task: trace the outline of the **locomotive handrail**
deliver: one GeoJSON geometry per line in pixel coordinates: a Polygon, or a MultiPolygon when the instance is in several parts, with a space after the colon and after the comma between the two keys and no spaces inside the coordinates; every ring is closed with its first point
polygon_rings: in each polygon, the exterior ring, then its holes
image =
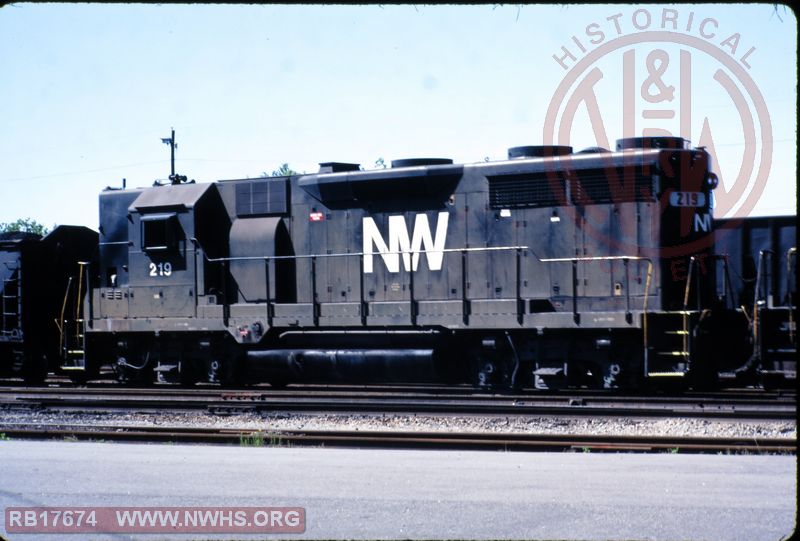
{"type": "MultiPolygon", "coordinates": [[[[689,353],[690,338],[689,337],[689,314],[688,305],[692,278],[696,260],[695,256],[690,256],[689,265],[687,273],[686,284],[684,292],[683,304],[681,312],[682,328],[682,345],[684,353],[689,353]]],[[[696,285],[696,292],[698,303],[700,302],[700,296],[699,287],[696,285]]]]}
{"type": "MultiPolygon", "coordinates": [[[[259,256],[209,257],[196,238],[189,239],[200,249],[205,260],[210,263],[221,263],[225,268],[230,262],[263,261],[265,265],[267,320],[270,327],[274,316],[270,305],[272,301],[269,264],[271,261],[292,260],[311,260],[312,299],[312,317],[316,327],[319,316],[315,287],[316,263],[319,258],[358,257],[361,262],[359,299],[362,326],[367,324],[367,317],[363,265],[363,257],[368,256],[376,256],[435,253],[461,253],[462,279],[462,307],[464,324],[469,325],[470,303],[466,291],[466,257],[468,253],[507,252],[511,251],[516,253],[515,261],[517,317],[519,324],[523,324],[524,312],[524,301],[522,297],[522,267],[521,258],[524,252],[529,252],[541,263],[573,262],[573,316],[577,324],[581,320],[577,308],[577,263],[593,261],[623,261],[625,266],[626,320],[630,323],[632,319],[629,270],[628,263],[632,261],[646,261],[648,265],[643,304],[643,328],[645,332],[644,343],[646,350],[647,344],[647,316],[650,284],[653,271],[653,263],[651,258],[637,255],[625,256],[600,256],[553,258],[540,258],[529,246],[521,245],[486,247],[443,248],[436,250],[399,250],[321,254],[267,255],[259,256]]],[[[410,315],[412,324],[416,323],[417,312],[413,272],[409,274],[410,315]]]]}
{"type": "MultiPolygon", "coordinates": [[[[686,312],[688,309],[689,296],[690,296],[691,279],[694,273],[693,273],[695,265],[696,258],[692,255],[689,260],[689,266],[687,272],[686,285],[685,285],[683,301],[682,312],[686,312]]],[[[699,295],[699,292],[696,293],[699,295]]]]}
{"type": "Polygon", "coordinates": [[[795,273],[796,271],[796,261],[797,251],[796,247],[792,247],[787,250],[786,255],[786,264],[787,288],[786,295],[787,305],[792,306],[791,292],[792,286],[795,282],[791,277],[791,270],[792,266],[791,259],[793,256],[795,259],[795,273]]]}
{"type": "MultiPolygon", "coordinates": [[[[263,261],[265,265],[267,323],[271,328],[274,316],[271,296],[269,263],[273,261],[306,259],[311,261],[311,284],[312,318],[314,326],[318,325],[320,314],[316,288],[316,263],[318,258],[349,257],[358,257],[360,262],[359,299],[362,326],[367,324],[367,302],[364,296],[365,289],[364,280],[364,256],[372,256],[439,253],[460,253],[462,269],[462,295],[463,317],[465,325],[469,322],[470,301],[466,295],[466,254],[472,252],[488,252],[515,251],[517,321],[522,325],[524,313],[524,303],[521,296],[521,257],[523,251],[530,251],[538,261],[538,257],[528,246],[520,245],[495,247],[445,248],[438,250],[400,250],[380,252],[353,252],[329,254],[321,254],[245,256],[210,258],[198,240],[193,237],[189,239],[202,254],[204,259],[210,263],[222,263],[221,272],[225,275],[229,263],[239,261],[263,261]]],[[[416,325],[418,310],[414,287],[414,272],[409,272],[410,317],[412,325],[416,325]]],[[[229,303],[225,300],[223,304],[223,319],[227,325],[229,303]]],[[[227,299],[226,278],[222,276],[223,297],[227,299]]]]}
{"type": "MultiPolygon", "coordinates": [[[[464,254],[474,252],[516,251],[519,255],[523,251],[530,252],[539,261],[544,263],[567,262],[606,261],[646,261],[648,265],[648,273],[652,272],[653,263],[649,257],[639,256],[599,256],[560,258],[540,258],[528,246],[522,245],[511,245],[513,246],[485,247],[446,248],[438,250],[399,250],[379,252],[353,252],[326,254],[309,254],[253,256],[222,257],[214,258],[209,257],[206,252],[202,250],[204,259],[211,263],[225,263],[239,261],[260,261],[310,259],[314,262],[318,258],[380,256],[385,255],[423,254],[430,253],[459,253],[464,254]]],[[[644,312],[647,312],[649,279],[646,284],[644,296],[644,312]]],[[[629,314],[630,310],[629,288],[625,287],[629,314]]],[[[196,238],[191,239],[197,246],[202,248],[196,238]]],[[[520,269],[517,268],[517,283],[519,280],[520,269]]],[[[517,288],[519,298],[520,288],[518,283],[517,288]]],[[[576,295],[574,287],[572,295],[576,295]]]]}
{"type": "Polygon", "coordinates": [[[753,333],[754,355],[755,359],[761,361],[761,339],[759,315],[759,307],[762,302],[769,308],[771,304],[770,299],[771,276],[768,275],[769,262],[771,264],[774,253],[772,250],[761,250],[759,253],[753,303],[753,333]],[[762,272],[768,276],[764,276],[764,287],[764,301],[760,300],[762,284],[762,272]]]}
{"type": "Polygon", "coordinates": [[[476,252],[493,251],[529,250],[528,246],[520,246],[485,247],[469,248],[455,248],[436,250],[402,250],[378,252],[352,252],[328,254],[310,254],[279,256],[249,256],[210,258],[204,252],[204,256],[207,261],[212,263],[238,261],[261,261],[267,259],[274,260],[324,258],[328,257],[366,256],[399,255],[407,254],[446,253],[476,252]]]}
{"type": "Polygon", "coordinates": [[[790,343],[794,343],[794,334],[793,307],[791,290],[793,282],[791,278],[791,259],[793,255],[795,258],[795,272],[796,270],[796,257],[797,251],[796,247],[792,247],[787,250],[786,256],[787,264],[786,274],[787,276],[787,282],[786,303],[789,308],[789,333],[790,343]]]}
{"type": "Polygon", "coordinates": [[[555,258],[539,259],[543,262],[552,262],[591,261],[614,260],[639,260],[652,262],[650,258],[642,256],[590,256],[586,257],[560,258],[555,258]]]}
{"type": "MultiPolygon", "coordinates": [[[[690,337],[690,311],[688,307],[691,287],[692,277],[695,276],[695,296],[697,303],[697,311],[701,309],[702,301],[700,287],[700,277],[698,268],[696,264],[697,258],[691,255],[689,262],[683,300],[683,304],[681,312],[682,316],[682,324],[683,352],[689,353],[691,344],[690,337]]],[[[728,308],[728,302],[734,305],[733,292],[729,272],[728,257],[726,253],[721,255],[710,255],[708,257],[715,261],[723,260],[723,294],[725,301],[725,307],[728,308]]],[[[714,268],[716,273],[716,263],[714,268]]],[[[719,299],[715,293],[715,298],[719,299]]],[[[747,313],[744,311],[746,318],[747,313]]]]}
{"type": "Polygon", "coordinates": [[[754,308],[761,301],[761,290],[763,286],[764,292],[763,301],[771,305],[772,298],[771,290],[774,295],[774,290],[772,282],[771,269],[772,259],[774,255],[773,250],[766,249],[759,251],[759,256],[754,296],[754,308]]]}

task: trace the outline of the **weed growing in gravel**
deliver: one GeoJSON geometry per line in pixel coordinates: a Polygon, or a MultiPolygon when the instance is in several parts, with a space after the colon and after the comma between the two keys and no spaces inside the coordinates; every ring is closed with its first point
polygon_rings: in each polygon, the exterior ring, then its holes
{"type": "Polygon", "coordinates": [[[244,434],[240,436],[240,445],[244,447],[262,447],[264,444],[264,436],[263,432],[259,431],[258,432],[254,432],[248,435],[244,435],[244,434]]]}
{"type": "Polygon", "coordinates": [[[0,441],[8,441],[12,438],[10,438],[4,433],[0,433],[0,441]]]}
{"type": "Polygon", "coordinates": [[[283,446],[283,442],[281,437],[278,435],[274,434],[270,436],[270,441],[269,443],[271,447],[278,447],[283,446]]]}
{"type": "Polygon", "coordinates": [[[243,434],[240,437],[240,445],[246,447],[263,447],[265,444],[271,447],[290,447],[291,443],[284,442],[282,436],[276,433],[265,433],[261,431],[257,431],[247,435],[243,434]]]}

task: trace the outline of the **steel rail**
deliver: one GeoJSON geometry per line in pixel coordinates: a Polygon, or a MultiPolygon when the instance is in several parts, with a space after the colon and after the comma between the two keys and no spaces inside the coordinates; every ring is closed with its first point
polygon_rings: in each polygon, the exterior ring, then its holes
{"type": "Polygon", "coordinates": [[[404,393],[323,392],[318,394],[283,392],[213,390],[133,389],[76,389],[60,389],[0,389],[0,410],[30,410],[39,409],[93,411],[146,410],[203,410],[217,414],[256,412],[420,413],[444,415],[525,416],[638,417],[783,420],[794,420],[797,413],[795,397],[760,400],[747,397],[740,400],[693,397],[631,397],[563,395],[535,396],[475,395],[463,396],[404,393]]]}
{"type": "Polygon", "coordinates": [[[108,426],[98,427],[76,426],[43,427],[38,424],[5,424],[0,430],[6,439],[37,439],[112,441],[237,444],[244,446],[265,447],[315,446],[334,447],[355,447],[494,450],[513,451],[582,451],[700,453],[773,453],[796,454],[796,438],[728,438],[661,436],[567,435],[508,433],[488,433],[392,431],[293,430],[267,431],[232,429],[137,426],[108,426]]]}
{"type": "Polygon", "coordinates": [[[36,387],[11,385],[0,386],[0,395],[38,395],[43,394],[113,396],[156,396],[219,397],[230,400],[259,399],[270,397],[298,398],[309,397],[339,397],[344,396],[377,398],[422,397],[432,400],[449,400],[456,397],[465,400],[514,400],[519,401],[584,400],[627,403],[635,401],[683,403],[769,404],[796,403],[797,393],[792,389],[773,391],[758,389],[739,389],[702,392],[688,391],[671,394],[662,392],[650,394],[610,390],[576,389],[511,392],[492,392],[478,390],[469,385],[389,384],[299,384],[277,389],[268,385],[258,385],[241,388],[228,388],[215,385],[187,387],[168,384],[137,387],[123,386],[115,383],[77,387],[73,385],[36,387]]]}

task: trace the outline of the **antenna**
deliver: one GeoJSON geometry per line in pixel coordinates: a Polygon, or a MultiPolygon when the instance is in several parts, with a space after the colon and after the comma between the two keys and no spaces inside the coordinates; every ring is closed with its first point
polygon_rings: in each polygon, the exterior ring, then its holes
{"type": "Polygon", "coordinates": [[[169,178],[172,184],[179,184],[182,182],[186,181],[186,176],[180,175],[175,175],[175,151],[178,147],[175,138],[175,131],[173,127],[171,130],[171,137],[167,138],[161,138],[162,143],[170,145],[171,153],[171,172],[169,178]]]}

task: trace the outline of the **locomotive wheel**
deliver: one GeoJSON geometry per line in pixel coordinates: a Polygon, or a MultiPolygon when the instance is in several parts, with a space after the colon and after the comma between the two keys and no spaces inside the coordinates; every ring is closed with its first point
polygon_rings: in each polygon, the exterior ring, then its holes
{"type": "Polygon", "coordinates": [[[497,381],[500,377],[500,371],[495,362],[485,359],[478,359],[476,363],[474,374],[475,376],[474,384],[478,387],[488,389],[494,387],[497,381]]]}
{"type": "Polygon", "coordinates": [[[507,332],[503,334],[483,338],[480,343],[472,347],[469,353],[471,372],[471,382],[477,388],[502,392],[517,391],[521,389],[527,379],[524,374],[528,369],[529,364],[521,360],[513,339],[507,332]]]}
{"type": "Polygon", "coordinates": [[[487,354],[483,351],[473,355],[471,363],[471,382],[476,388],[487,390],[509,390],[511,387],[511,378],[512,370],[510,361],[502,356],[494,354],[487,354]]]}

